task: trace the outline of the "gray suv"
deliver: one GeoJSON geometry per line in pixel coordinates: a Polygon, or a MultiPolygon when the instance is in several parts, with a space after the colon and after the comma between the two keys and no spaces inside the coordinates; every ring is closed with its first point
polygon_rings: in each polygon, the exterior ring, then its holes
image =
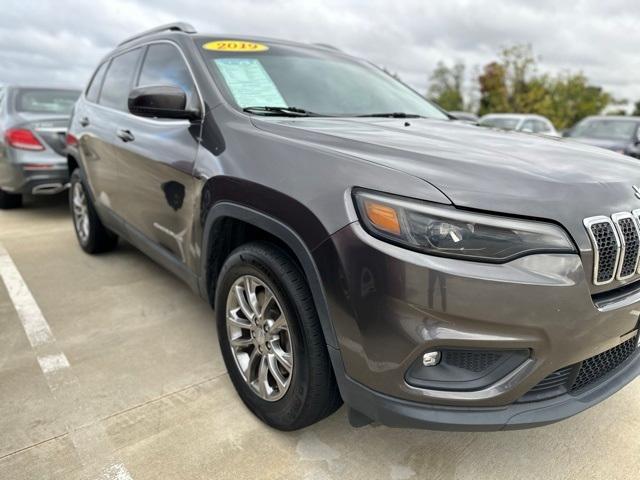
{"type": "Polygon", "coordinates": [[[68,174],[65,157],[65,136],[71,110],[79,95],[80,91],[54,88],[6,86],[0,88],[0,209],[21,207],[23,194],[54,194],[62,191],[68,185],[68,174]]]}
{"type": "Polygon", "coordinates": [[[88,254],[112,250],[121,236],[181,278],[214,307],[220,345],[231,381],[248,408],[269,425],[282,430],[300,429],[334,412],[344,400],[354,426],[374,421],[394,426],[468,430],[490,430],[524,428],[559,421],[597,404],[636,378],[639,372],[638,325],[640,314],[639,248],[640,168],[627,157],[576,143],[529,134],[495,131],[456,121],[434,105],[372,65],[330,47],[259,38],[229,38],[198,34],[190,25],[172,23],[126,40],[102,60],[76,107],[71,121],[68,163],[71,176],[70,201],[79,244],[88,254]]]}

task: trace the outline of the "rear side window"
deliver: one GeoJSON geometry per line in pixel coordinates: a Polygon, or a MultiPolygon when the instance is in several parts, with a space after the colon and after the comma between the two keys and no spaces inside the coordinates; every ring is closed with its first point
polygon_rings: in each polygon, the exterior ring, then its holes
{"type": "Polygon", "coordinates": [[[134,72],[135,72],[141,49],[136,49],[113,58],[107,71],[98,102],[102,105],[122,111],[127,111],[127,100],[133,81],[134,72]]]}
{"type": "Polygon", "coordinates": [[[160,85],[173,85],[181,87],[187,94],[188,99],[192,99],[195,93],[195,88],[192,77],[182,56],[176,47],[170,44],[163,43],[149,45],[143,64],[137,86],[160,85]]]}
{"type": "Polygon", "coordinates": [[[86,92],[86,99],[92,102],[97,102],[100,90],[107,66],[109,62],[105,62],[99,67],[94,76],[86,92]]]}

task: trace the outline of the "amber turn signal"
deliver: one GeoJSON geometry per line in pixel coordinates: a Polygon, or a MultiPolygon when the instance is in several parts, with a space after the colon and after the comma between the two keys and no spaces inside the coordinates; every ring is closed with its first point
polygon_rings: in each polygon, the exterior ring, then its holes
{"type": "Polygon", "coordinates": [[[366,213],[369,220],[373,225],[380,230],[391,233],[396,235],[400,235],[401,231],[397,213],[395,209],[389,206],[366,199],[365,204],[366,213]]]}

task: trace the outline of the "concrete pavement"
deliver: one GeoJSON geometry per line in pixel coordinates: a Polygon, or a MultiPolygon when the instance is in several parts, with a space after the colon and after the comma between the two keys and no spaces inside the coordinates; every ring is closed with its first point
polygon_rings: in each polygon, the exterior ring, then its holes
{"type": "Polygon", "coordinates": [[[43,368],[42,358],[55,355],[31,345],[6,285],[0,281],[0,479],[183,479],[369,479],[551,479],[580,478],[633,479],[640,477],[640,379],[610,399],[583,414],[558,424],[533,430],[501,433],[452,433],[391,429],[375,425],[353,430],[348,424],[344,408],[325,421],[299,432],[282,433],[264,426],[245,408],[233,390],[220,355],[211,310],[181,282],[125,243],[114,252],[92,258],[78,248],[63,196],[29,201],[22,210],[0,211],[0,240],[55,337],[56,354],[64,354],[69,366],[43,368]]]}

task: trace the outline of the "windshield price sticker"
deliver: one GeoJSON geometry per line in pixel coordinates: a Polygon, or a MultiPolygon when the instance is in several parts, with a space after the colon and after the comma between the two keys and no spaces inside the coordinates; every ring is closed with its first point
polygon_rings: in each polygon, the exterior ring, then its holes
{"type": "Polygon", "coordinates": [[[275,84],[258,59],[246,58],[227,58],[223,59],[215,59],[215,63],[222,75],[226,83],[239,106],[242,108],[253,106],[263,106],[286,107],[287,105],[275,84]]]}
{"type": "Polygon", "coordinates": [[[263,44],[238,40],[221,40],[209,42],[203,45],[204,49],[215,51],[244,52],[260,52],[268,50],[270,48],[263,44]]]}

